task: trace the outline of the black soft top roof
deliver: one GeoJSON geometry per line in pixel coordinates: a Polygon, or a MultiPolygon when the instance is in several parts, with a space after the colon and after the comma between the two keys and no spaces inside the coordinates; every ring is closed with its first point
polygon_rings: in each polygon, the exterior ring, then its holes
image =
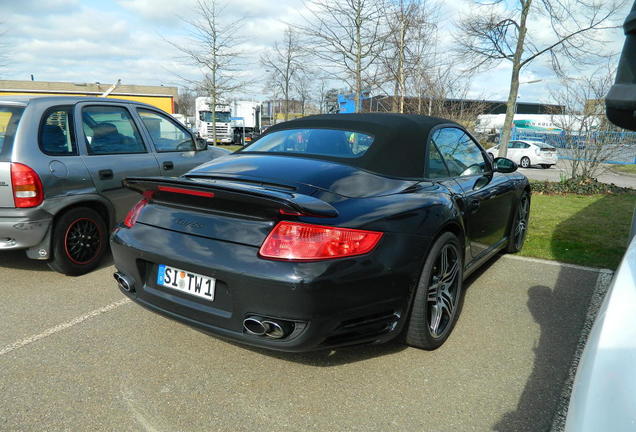
{"type": "Polygon", "coordinates": [[[363,156],[356,158],[341,158],[321,156],[311,156],[318,158],[332,160],[359,167],[366,170],[393,177],[410,178],[422,178],[426,151],[426,142],[431,130],[437,126],[442,125],[462,127],[455,122],[440,118],[409,114],[377,113],[361,113],[359,114],[330,114],[309,116],[274,125],[267,130],[266,134],[282,130],[309,128],[337,129],[367,133],[374,136],[374,143],[363,156]]]}

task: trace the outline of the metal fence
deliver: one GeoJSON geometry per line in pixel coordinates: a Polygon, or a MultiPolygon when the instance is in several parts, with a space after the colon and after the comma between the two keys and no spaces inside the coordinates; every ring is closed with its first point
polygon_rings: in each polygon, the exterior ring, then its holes
{"type": "Polygon", "coordinates": [[[636,164],[636,132],[621,132],[599,131],[582,134],[575,134],[564,132],[545,132],[529,130],[522,128],[513,128],[511,138],[511,140],[526,140],[539,141],[555,147],[559,149],[559,159],[575,159],[580,160],[585,159],[586,155],[591,153],[588,149],[601,147],[603,152],[607,159],[605,162],[612,164],[636,164]]]}

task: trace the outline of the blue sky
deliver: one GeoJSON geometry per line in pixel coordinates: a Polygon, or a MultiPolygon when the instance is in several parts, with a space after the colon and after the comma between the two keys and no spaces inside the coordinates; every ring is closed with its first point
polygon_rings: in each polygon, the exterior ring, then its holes
{"type": "MultiPolygon", "coordinates": [[[[36,80],[111,83],[121,78],[124,84],[180,85],[184,82],[179,77],[196,80],[201,73],[183,62],[178,51],[165,40],[178,42],[183,40],[185,29],[180,17],[189,18],[194,13],[193,0],[0,0],[0,30],[4,32],[0,39],[5,54],[4,65],[0,67],[0,79],[29,79],[32,73],[36,80]]],[[[251,86],[245,90],[245,95],[261,99],[267,96],[263,92],[262,70],[258,64],[258,55],[281,37],[286,23],[299,23],[304,7],[303,0],[228,0],[227,20],[244,19],[240,34],[246,38],[244,46],[246,53],[244,63],[249,65],[251,86]]],[[[543,79],[541,83],[523,85],[520,90],[520,101],[550,101],[550,88],[558,85],[549,68],[543,62],[533,64],[523,72],[521,81],[543,79]]],[[[506,64],[475,76],[469,96],[505,100],[510,71],[506,64]]],[[[440,3],[440,27],[447,30],[441,42],[446,46],[452,43],[452,23],[468,9],[469,0],[451,0],[440,3]]],[[[607,51],[618,52],[623,42],[622,32],[617,30],[608,34],[607,51]]],[[[531,24],[531,31],[542,32],[542,24],[538,21],[531,24]]],[[[583,71],[572,72],[580,75],[583,71]]]]}

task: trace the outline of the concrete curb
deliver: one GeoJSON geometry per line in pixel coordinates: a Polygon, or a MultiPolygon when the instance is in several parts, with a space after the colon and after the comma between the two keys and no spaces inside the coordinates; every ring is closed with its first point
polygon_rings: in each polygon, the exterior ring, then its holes
{"type": "Polygon", "coordinates": [[[517,255],[505,254],[501,256],[508,259],[510,259],[536,263],[555,266],[570,268],[578,270],[583,270],[593,272],[611,272],[611,270],[604,269],[579,265],[544,259],[517,255]]]}
{"type": "Polygon", "coordinates": [[[570,367],[567,378],[564,383],[557,408],[555,412],[550,432],[562,432],[564,431],[572,388],[579,362],[591,330],[598,312],[603,302],[612,281],[614,272],[606,269],[601,269],[593,292],[583,326],[570,367]]]}

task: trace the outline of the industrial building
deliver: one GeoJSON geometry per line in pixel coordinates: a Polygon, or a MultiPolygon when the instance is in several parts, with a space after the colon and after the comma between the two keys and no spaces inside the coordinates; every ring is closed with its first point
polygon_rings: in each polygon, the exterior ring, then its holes
{"type": "MultiPolygon", "coordinates": [[[[68,96],[99,96],[110,90],[113,84],[99,83],[81,83],[9,80],[0,80],[0,97],[9,95],[68,96]]],[[[171,114],[175,112],[174,102],[177,95],[177,87],[118,84],[106,97],[122,99],[146,103],[161,109],[171,114]]]]}

